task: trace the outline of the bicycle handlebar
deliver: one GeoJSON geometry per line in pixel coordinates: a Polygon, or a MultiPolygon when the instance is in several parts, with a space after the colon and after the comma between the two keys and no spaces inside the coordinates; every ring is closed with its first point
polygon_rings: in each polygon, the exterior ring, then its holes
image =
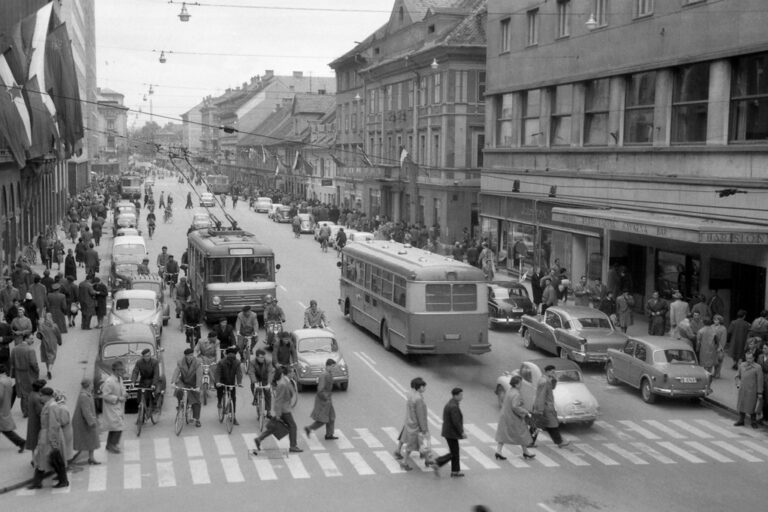
{"type": "Polygon", "coordinates": [[[179,387],[174,384],[171,386],[175,389],[182,391],[198,391],[201,389],[199,388],[195,388],[179,387]]]}

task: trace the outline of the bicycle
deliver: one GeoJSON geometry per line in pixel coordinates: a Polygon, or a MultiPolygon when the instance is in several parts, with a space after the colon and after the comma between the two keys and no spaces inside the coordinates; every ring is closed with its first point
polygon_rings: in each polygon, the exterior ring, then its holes
{"type": "Polygon", "coordinates": [[[155,231],[155,227],[156,227],[155,223],[152,223],[148,224],[148,231],[149,237],[151,240],[155,231]]]}
{"type": "Polygon", "coordinates": [[[268,412],[266,409],[266,397],[265,393],[271,393],[271,387],[268,385],[252,385],[252,391],[254,396],[253,405],[256,406],[257,412],[257,422],[260,432],[264,430],[267,420],[266,416],[268,412]]]}
{"type": "Polygon", "coordinates": [[[323,253],[327,253],[328,249],[328,240],[326,237],[322,237],[320,240],[321,249],[323,253]]]}
{"type": "Polygon", "coordinates": [[[175,434],[179,436],[185,424],[188,424],[194,421],[192,407],[188,400],[188,391],[199,391],[199,388],[186,388],[173,386],[176,389],[182,391],[182,397],[178,404],[175,421],[175,434]]]}
{"type": "Polygon", "coordinates": [[[201,394],[202,402],[203,406],[207,405],[208,395],[208,391],[210,388],[210,378],[211,372],[210,368],[214,364],[202,364],[203,374],[201,386],[201,394]]]}
{"type": "Polygon", "coordinates": [[[253,349],[258,341],[258,333],[253,333],[255,334],[247,335],[237,334],[237,346],[241,361],[245,366],[244,370],[247,373],[250,362],[250,356],[252,353],[253,349]]]}
{"type": "Polygon", "coordinates": [[[149,418],[153,425],[158,423],[160,412],[162,404],[162,395],[159,396],[156,404],[154,394],[154,388],[137,388],[139,401],[137,414],[136,427],[136,434],[138,438],[141,433],[143,426],[149,418]],[[150,392],[148,403],[143,397],[144,392],[150,392]]]}
{"type": "Polygon", "coordinates": [[[201,336],[200,331],[200,324],[192,325],[184,324],[185,337],[186,341],[190,348],[194,349],[201,336]]]}
{"type": "Polygon", "coordinates": [[[234,385],[219,384],[226,389],[223,398],[223,402],[218,409],[218,415],[220,423],[224,422],[228,433],[231,434],[234,424],[235,417],[234,408],[231,397],[231,394],[236,386],[234,385]]]}
{"type": "Polygon", "coordinates": [[[178,273],[174,273],[164,272],[164,279],[169,289],[169,298],[175,297],[176,283],[178,277],[178,273]]]}

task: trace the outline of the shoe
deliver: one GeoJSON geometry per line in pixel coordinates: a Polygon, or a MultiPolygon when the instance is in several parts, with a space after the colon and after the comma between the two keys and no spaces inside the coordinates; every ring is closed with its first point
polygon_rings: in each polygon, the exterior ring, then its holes
{"type": "Polygon", "coordinates": [[[63,482],[60,482],[53,486],[53,488],[64,488],[69,486],[69,482],[67,481],[63,482]]]}
{"type": "Polygon", "coordinates": [[[99,465],[102,463],[93,459],[88,459],[87,462],[87,464],[92,465],[99,465]]]}
{"type": "Polygon", "coordinates": [[[24,453],[25,449],[26,440],[25,442],[18,445],[18,453],[24,453]]]}
{"type": "Polygon", "coordinates": [[[559,449],[560,448],[563,448],[569,446],[571,444],[570,441],[565,441],[557,445],[559,449]]]}
{"type": "Polygon", "coordinates": [[[404,457],[403,456],[399,451],[394,451],[393,454],[396,460],[403,460],[404,457]]]}
{"type": "Polygon", "coordinates": [[[465,475],[464,473],[460,472],[453,472],[449,475],[452,477],[457,478],[464,477],[465,475]]]}
{"type": "Polygon", "coordinates": [[[497,452],[497,453],[494,454],[496,460],[507,460],[507,457],[504,456],[497,452]]]}
{"type": "Polygon", "coordinates": [[[440,467],[436,462],[432,462],[431,465],[433,471],[435,475],[435,476],[439,477],[440,475],[440,467]]]}
{"type": "Polygon", "coordinates": [[[52,375],[50,371],[48,371],[47,374],[47,379],[50,381],[52,379],[52,375]]]}
{"type": "Polygon", "coordinates": [[[235,419],[233,421],[233,425],[238,426],[239,426],[239,422],[235,419]]]}
{"type": "Polygon", "coordinates": [[[256,450],[253,451],[261,451],[261,442],[258,438],[254,438],[254,443],[256,447],[256,450]]]}
{"type": "Polygon", "coordinates": [[[743,420],[739,420],[732,425],[737,426],[744,426],[745,422],[743,420]]]}
{"type": "Polygon", "coordinates": [[[413,469],[409,464],[405,463],[400,463],[400,467],[404,470],[406,471],[410,471],[413,469]]]}
{"type": "Polygon", "coordinates": [[[299,453],[303,452],[303,450],[296,446],[293,446],[289,448],[289,452],[295,453],[299,453]]]}
{"type": "Polygon", "coordinates": [[[308,427],[304,427],[304,431],[306,435],[308,438],[312,436],[311,435],[312,430],[307,426],[308,427]]]}
{"type": "Polygon", "coordinates": [[[526,459],[531,459],[535,458],[535,454],[523,453],[523,458],[526,459]]]}
{"type": "Polygon", "coordinates": [[[115,454],[120,454],[121,452],[121,451],[118,447],[112,446],[107,446],[106,449],[109,452],[115,454]]]}
{"type": "Polygon", "coordinates": [[[201,428],[201,423],[198,419],[197,421],[196,419],[195,426],[199,428],[200,426],[201,428]]]}
{"type": "Polygon", "coordinates": [[[42,484],[29,484],[31,485],[27,486],[27,489],[31,490],[36,489],[42,489],[42,484]]]}
{"type": "Polygon", "coordinates": [[[337,440],[339,439],[338,436],[332,435],[326,435],[325,438],[327,440],[337,440]]]}

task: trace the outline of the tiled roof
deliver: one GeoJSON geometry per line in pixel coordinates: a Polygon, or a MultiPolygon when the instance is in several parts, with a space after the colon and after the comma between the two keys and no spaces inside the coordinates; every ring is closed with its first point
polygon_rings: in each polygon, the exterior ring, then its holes
{"type": "Polygon", "coordinates": [[[473,0],[474,4],[471,14],[465,18],[438,43],[440,45],[456,46],[463,45],[486,45],[487,41],[485,28],[487,15],[487,0],[473,0]]]}
{"type": "Polygon", "coordinates": [[[475,0],[403,0],[403,3],[407,11],[411,14],[414,21],[421,21],[429,10],[436,11],[446,9],[465,8],[475,0]]]}
{"type": "Polygon", "coordinates": [[[328,115],[330,111],[335,110],[335,97],[331,95],[303,94],[297,94],[294,98],[290,107],[286,106],[272,113],[260,124],[254,129],[252,134],[243,138],[237,145],[244,146],[275,145],[283,143],[300,142],[308,138],[309,128],[305,126],[299,134],[295,134],[294,122],[297,118],[313,120],[318,120],[328,115]]]}

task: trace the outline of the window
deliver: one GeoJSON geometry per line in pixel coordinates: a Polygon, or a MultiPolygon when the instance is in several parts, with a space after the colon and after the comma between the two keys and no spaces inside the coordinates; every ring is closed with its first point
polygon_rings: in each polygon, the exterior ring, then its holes
{"type": "Polygon", "coordinates": [[[407,102],[407,108],[413,108],[414,104],[414,93],[415,81],[413,80],[409,80],[407,86],[408,93],[407,102]]]}
{"type": "Polygon", "coordinates": [[[606,9],[608,0],[594,0],[594,8],[593,13],[598,27],[602,27],[607,25],[606,9]]]}
{"type": "Polygon", "coordinates": [[[642,361],[646,361],[647,355],[647,349],[645,345],[641,343],[638,343],[635,352],[635,358],[642,361]]]}
{"type": "Polygon", "coordinates": [[[707,120],[709,85],[709,63],[699,63],[680,68],[675,71],[672,103],[672,118],[671,139],[672,143],[706,142],[707,130],[707,120]]]}
{"type": "Polygon", "coordinates": [[[558,38],[570,36],[570,0],[558,0],[557,7],[557,36],[558,38]]]}
{"type": "Polygon", "coordinates": [[[562,328],[562,323],[560,318],[557,314],[553,312],[547,311],[545,318],[545,323],[549,326],[553,328],[562,328]]]}
{"type": "Polygon", "coordinates": [[[430,165],[434,166],[438,166],[441,164],[440,159],[440,134],[433,134],[432,148],[430,161],[430,165]]]}
{"type": "Polygon", "coordinates": [[[427,106],[427,81],[426,77],[421,77],[419,85],[419,106],[427,106]]]}
{"type": "Polygon", "coordinates": [[[636,15],[637,17],[650,15],[653,14],[654,0],[636,0],[636,15]]]}
{"type": "Polygon", "coordinates": [[[486,79],[486,71],[478,71],[478,86],[477,93],[478,91],[477,102],[480,103],[485,103],[486,79]]]}
{"type": "Polygon", "coordinates": [[[452,287],[452,293],[453,311],[473,311],[477,309],[477,285],[473,284],[454,284],[452,287]]]}
{"type": "Polygon", "coordinates": [[[384,95],[385,112],[393,111],[393,101],[392,86],[388,85],[383,89],[384,95]]]}
{"type": "Polygon", "coordinates": [[[539,11],[538,9],[534,9],[527,12],[527,45],[529,46],[538,44],[539,21],[538,17],[539,11]]]}
{"type": "Polygon", "coordinates": [[[569,84],[555,87],[554,92],[554,96],[552,99],[552,145],[570,145],[571,141],[571,122],[573,91],[573,86],[569,84]]]}
{"type": "Polygon", "coordinates": [[[426,311],[437,312],[451,310],[451,284],[426,284],[426,311]]]}
{"type": "Polygon", "coordinates": [[[467,99],[468,71],[456,71],[455,75],[454,94],[454,103],[466,103],[467,99]]]}
{"type": "Polygon", "coordinates": [[[426,294],[426,311],[438,312],[453,311],[472,311],[477,309],[477,285],[473,284],[428,284],[425,286],[426,294]]]}
{"type": "Polygon", "coordinates": [[[436,25],[432,24],[428,26],[428,33],[431,34],[435,33],[435,26],[436,25]]]}
{"type": "Polygon", "coordinates": [[[731,93],[730,132],[730,138],[734,141],[752,141],[768,139],[768,53],[751,55],[738,58],[734,63],[731,93]]]}
{"type": "Polygon", "coordinates": [[[626,143],[635,144],[650,144],[653,140],[656,73],[652,72],[633,74],[627,78],[627,84],[625,114],[625,132],[624,139],[626,143]]]}
{"type": "Polygon", "coordinates": [[[628,340],[630,341],[627,341],[623,350],[626,354],[630,355],[630,356],[634,354],[635,347],[636,343],[636,341],[632,340],[628,340]]]}
{"type": "Polygon", "coordinates": [[[511,21],[509,17],[500,21],[500,45],[499,43],[500,53],[511,51],[510,50],[510,31],[511,21]]]}
{"type": "Polygon", "coordinates": [[[609,79],[591,80],[585,84],[585,115],[584,144],[589,145],[607,145],[608,141],[608,135],[609,91],[609,79]]]}
{"type": "Polygon", "coordinates": [[[353,132],[357,132],[357,103],[353,103],[352,106],[351,127],[353,132]]]}
{"type": "Polygon", "coordinates": [[[424,134],[420,134],[419,137],[419,149],[418,160],[422,162],[426,160],[426,135],[424,134]]]}
{"type": "Polygon", "coordinates": [[[523,113],[522,118],[523,140],[523,145],[528,146],[535,146],[539,145],[539,141],[538,136],[541,135],[540,126],[540,102],[541,92],[538,88],[523,92],[523,113]]]}
{"type": "Polygon", "coordinates": [[[433,198],[433,222],[439,222],[440,218],[441,210],[441,200],[438,198],[433,198]]]}
{"type": "Polygon", "coordinates": [[[432,79],[433,86],[432,103],[437,104],[441,103],[442,96],[441,93],[441,73],[436,73],[438,74],[433,75],[433,81],[432,79]]]}
{"type": "Polygon", "coordinates": [[[393,273],[383,270],[381,272],[382,287],[381,292],[382,297],[387,300],[392,300],[393,286],[393,273]]]}
{"type": "Polygon", "coordinates": [[[393,289],[393,301],[400,306],[405,307],[406,305],[406,282],[405,278],[398,276],[394,276],[393,289]]]}
{"type": "Polygon", "coordinates": [[[382,288],[381,273],[381,269],[377,267],[372,267],[371,285],[370,288],[371,292],[375,294],[379,294],[382,288]]]}
{"type": "Polygon", "coordinates": [[[504,147],[509,147],[513,145],[512,136],[512,116],[513,94],[509,93],[498,96],[495,96],[497,107],[497,111],[496,132],[497,136],[496,145],[504,147]]]}

